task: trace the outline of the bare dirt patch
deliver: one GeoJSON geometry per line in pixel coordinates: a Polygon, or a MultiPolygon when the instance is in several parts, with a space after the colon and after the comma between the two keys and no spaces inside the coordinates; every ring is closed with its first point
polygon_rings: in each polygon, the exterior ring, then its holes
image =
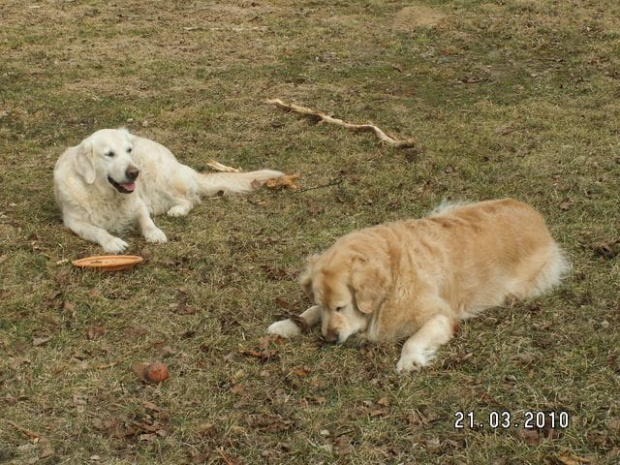
{"type": "Polygon", "coordinates": [[[424,27],[426,28],[438,26],[440,24],[447,18],[446,14],[437,9],[422,5],[413,5],[401,9],[396,15],[393,21],[393,26],[398,29],[407,30],[413,30],[420,27],[424,27]]]}

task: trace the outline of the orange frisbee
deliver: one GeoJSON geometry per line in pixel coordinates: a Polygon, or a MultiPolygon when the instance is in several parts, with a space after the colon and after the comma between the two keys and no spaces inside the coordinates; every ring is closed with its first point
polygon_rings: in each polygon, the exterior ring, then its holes
{"type": "Polygon", "coordinates": [[[143,258],[139,256],[125,255],[104,255],[100,256],[93,256],[71,261],[75,267],[98,269],[106,271],[116,271],[129,268],[143,261],[143,258]]]}

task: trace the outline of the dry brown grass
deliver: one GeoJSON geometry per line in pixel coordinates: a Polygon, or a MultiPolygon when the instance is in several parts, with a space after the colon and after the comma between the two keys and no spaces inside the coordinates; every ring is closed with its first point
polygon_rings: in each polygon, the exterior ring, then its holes
{"type": "Polygon", "coordinates": [[[143,463],[300,464],[337,463],[536,464],[619,463],[620,316],[618,251],[620,155],[618,149],[620,7],[615,0],[546,2],[537,0],[391,2],[298,1],[148,2],[101,2],[97,0],[21,2],[7,0],[2,7],[0,86],[0,272],[0,463],[143,463]],[[444,198],[476,200],[512,195],[541,209],[574,263],[573,272],[559,291],[530,303],[493,310],[466,324],[430,369],[408,377],[394,374],[398,346],[325,346],[315,332],[290,343],[263,337],[266,326],[280,316],[309,305],[295,281],[305,256],[328,246],[335,238],[358,227],[423,214],[444,198]],[[51,173],[58,154],[98,128],[123,126],[166,144],[186,163],[202,169],[212,157],[229,166],[277,168],[300,175],[300,191],[262,191],[251,197],[207,200],[185,219],[155,219],[172,242],[155,247],[130,234],[131,252],[146,256],[146,264],[125,273],[101,274],[80,271],[58,261],[101,252],[64,229],[51,193],[51,173]],[[347,121],[375,123],[392,135],[417,138],[417,148],[399,151],[379,145],[373,135],[353,133],[282,112],[263,102],[276,97],[324,111],[347,121]],[[515,427],[454,429],[456,411],[474,412],[480,422],[492,411],[512,412],[515,427]],[[134,362],[166,361],[171,378],[160,387],[142,383],[131,369],[134,362]],[[569,412],[570,428],[522,428],[526,411],[569,412]]]}

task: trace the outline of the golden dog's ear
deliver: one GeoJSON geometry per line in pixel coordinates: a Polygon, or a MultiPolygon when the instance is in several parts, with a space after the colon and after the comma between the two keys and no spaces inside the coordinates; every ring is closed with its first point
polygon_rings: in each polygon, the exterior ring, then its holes
{"type": "Polygon", "coordinates": [[[305,269],[300,276],[299,281],[304,291],[309,298],[314,302],[314,296],[312,288],[312,267],[319,257],[320,256],[315,254],[307,257],[307,265],[305,269]]]}
{"type": "Polygon", "coordinates": [[[80,143],[76,148],[75,167],[76,172],[85,180],[87,184],[93,184],[95,180],[96,174],[94,159],[93,142],[88,138],[80,143]]]}
{"type": "Polygon", "coordinates": [[[357,308],[363,313],[368,314],[372,313],[377,310],[387,295],[387,289],[389,285],[389,278],[388,271],[376,261],[369,260],[364,257],[358,256],[353,258],[353,262],[351,266],[351,283],[357,308]]]}

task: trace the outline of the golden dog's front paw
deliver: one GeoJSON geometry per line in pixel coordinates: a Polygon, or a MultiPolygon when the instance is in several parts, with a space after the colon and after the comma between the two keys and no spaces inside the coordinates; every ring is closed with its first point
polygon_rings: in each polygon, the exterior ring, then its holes
{"type": "Polygon", "coordinates": [[[421,348],[418,350],[413,350],[405,354],[402,354],[397,364],[396,369],[397,373],[404,373],[414,371],[420,371],[424,367],[430,364],[435,357],[435,352],[428,349],[421,348]]]}
{"type": "Polygon", "coordinates": [[[301,330],[297,324],[290,319],[286,319],[274,323],[269,326],[267,330],[267,334],[277,335],[282,337],[287,338],[293,337],[301,334],[301,330]]]}
{"type": "Polygon", "coordinates": [[[396,366],[396,371],[399,373],[405,373],[415,371],[420,371],[422,367],[421,365],[412,360],[400,358],[396,366]]]}

